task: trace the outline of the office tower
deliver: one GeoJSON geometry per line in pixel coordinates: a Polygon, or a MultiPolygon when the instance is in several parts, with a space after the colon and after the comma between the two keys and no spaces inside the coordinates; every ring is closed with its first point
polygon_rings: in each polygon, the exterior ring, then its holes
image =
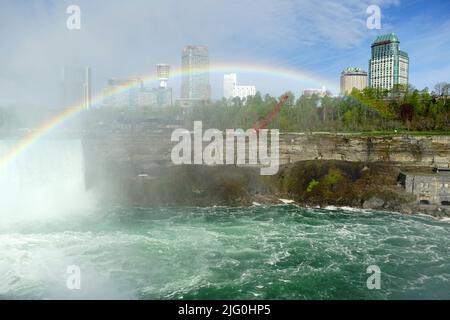
{"type": "Polygon", "coordinates": [[[82,68],[80,67],[71,67],[65,66],[62,71],[62,103],[64,108],[75,107],[82,105],[87,109],[89,109],[91,102],[91,71],[89,67],[82,68]]]}
{"type": "Polygon", "coordinates": [[[207,47],[201,46],[190,46],[185,47],[182,51],[182,72],[181,95],[181,100],[185,101],[189,105],[195,104],[197,102],[202,102],[209,101],[211,97],[211,93],[209,77],[209,55],[207,47]]]}
{"type": "Polygon", "coordinates": [[[353,68],[351,67],[346,69],[341,73],[340,82],[340,91],[341,95],[346,95],[351,93],[354,87],[359,90],[362,90],[366,88],[368,84],[368,77],[367,72],[359,68],[353,68]]]}
{"type": "Polygon", "coordinates": [[[397,36],[393,33],[385,35],[378,36],[372,44],[371,47],[371,58],[369,61],[369,86],[374,88],[391,90],[396,85],[408,85],[409,77],[409,58],[407,53],[400,50],[400,42],[397,36]]]}
{"type": "Polygon", "coordinates": [[[223,88],[224,93],[223,94],[224,98],[228,99],[232,99],[233,98],[238,97],[242,99],[246,98],[249,96],[254,96],[256,93],[256,87],[254,86],[248,85],[244,86],[240,85],[237,84],[237,75],[234,73],[230,74],[228,74],[224,75],[223,88]]]}

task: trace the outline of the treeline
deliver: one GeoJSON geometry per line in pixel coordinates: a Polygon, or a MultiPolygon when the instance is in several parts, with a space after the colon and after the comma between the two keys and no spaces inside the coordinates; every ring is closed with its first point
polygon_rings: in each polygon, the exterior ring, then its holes
{"type": "MultiPolygon", "coordinates": [[[[287,94],[289,98],[267,127],[269,129],[276,128],[283,132],[388,132],[416,131],[421,132],[450,132],[450,101],[449,97],[450,83],[438,83],[431,93],[428,88],[419,91],[411,86],[397,86],[391,90],[380,90],[369,88],[359,91],[354,89],[349,96],[341,97],[311,95],[296,98],[291,91],[277,98],[267,94],[263,96],[258,92],[255,96],[242,99],[222,100],[188,108],[174,106],[169,108],[157,109],[122,108],[118,109],[101,108],[89,110],[86,114],[90,129],[100,128],[102,124],[116,125],[149,118],[158,119],[165,123],[173,123],[190,129],[195,121],[203,121],[204,128],[216,128],[222,130],[236,128],[246,129],[259,126],[270,115],[281,98],[287,94]]],[[[0,130],[12,130],[24,127],[32,128],[46,119],[46,113],[14,108],[0,108],[0,130]]]]}
{"type": "Polygon", "coordinates": [[[378,111],[386,118],[393,119],[400,122],[402,126],[408,130],[421,131],[446,131],[450,130],[450,101],[449,97],[450,83],[440,83],[435,86],[434,90],[430,93],[428,87],[420,91],[411,86],[397,86],[390,90],[376,90],[372,88],[367,88],[362,91],[354,90],[351,94],[352,97],[378,111]]]}
{"type": "MultiPolygon", "coordinates": [[[[293,93],[287,92],[289,98],[280,111],[267,128],[277,128],[285,132],[323,131],[330,132],[344,131],[348,132],[357,131],[444,131],[450,131],[450,113],[449,84],[436,84],[435,91],[431,92],[426,88],[420,91],[410,86],[406,87],[398,86],[391,90],[382,90],[367,88],[362,91],[354,90],[350,95],[343,97],[333,97],[329,94],[322,97],[317,95],[303,96],[296,99],[293,93]]],[[[276,98],[266,94],[263,98],[258,92],[255,96],[242,100],[238,98],[216,102],[208,105],[198,106],[184,112],[181,117],[187,125],[195,120],[202,120],[205,125],[211,128],[225,129],[230,128],[250,128],[255,125],[261,124],[269,115],[283,96],[276,98]]]]}

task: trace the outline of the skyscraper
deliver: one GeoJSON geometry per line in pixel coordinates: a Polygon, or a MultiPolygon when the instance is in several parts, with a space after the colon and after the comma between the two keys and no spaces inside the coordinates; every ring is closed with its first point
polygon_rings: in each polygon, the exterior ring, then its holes
{"type": "Polygon", "coordinates": [[[375,88],[391,90],[396,85],[407,85],[409,81],[409,58],[407,53],[400,50],[400,42],[397,36],[393,33],[385,35],[378,36],[372,44],[371,49],[371,58],[369,61],[369,86],[375,88]]]}
{"type": "Polygon", "coordinates": [[[209,55],[208,48],[203,46],[196,46],[188,45],[182,51],[182,72],[181,95],[181,99],[190,103],[209,101],[211,97],[211,92],[209,74],[209,55]]]}
{"type": "Polygon", "coordinates": [[[65,66],[62,71],[62,101],[64,108],[67,108],[77,106],[83,104],[86,109],[89,109],[91,101],[91,71],[89,67],[82,68],[80,67],[71,67],[65,66]]]}
{"type": "Polygon", "coordinates": [[[351,93],[354,87],[359,90],[362,90],[367,87],[368,81],[368,77],[367,72],[361,69],[357,68],[346,68],[341,74],[340,83],[341,95],[345,95],[351,93]]]}

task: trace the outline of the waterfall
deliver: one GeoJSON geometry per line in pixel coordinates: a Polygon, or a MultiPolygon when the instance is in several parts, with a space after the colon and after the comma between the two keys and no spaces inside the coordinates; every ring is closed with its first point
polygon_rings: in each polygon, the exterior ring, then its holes
{"type": "MultiPolygon", "coordinates": [[[[84,211],[92,205],[92,199],[87,193],[85,187],[85,176],[83,150],[81,140],[42,140],[35,143],[24,152],[2,167],[0,167],[0,222],[15,222],[15,221],[52,218],[84,211]]],[[[8,152],[18,142],[11,140],[0,140],[0,157],[8,152]]]]}

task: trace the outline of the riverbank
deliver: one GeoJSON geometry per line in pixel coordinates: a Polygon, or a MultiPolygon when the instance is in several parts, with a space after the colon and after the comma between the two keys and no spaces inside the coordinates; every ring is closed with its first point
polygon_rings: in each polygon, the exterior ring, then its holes
{"type": "Polygon", "coordinates": [[[292,200],[295,204],[306,207],[322,207],[333,206],[401,212],[406,214],[421,213],[429,214],[437,217],[450,216],[450,212],[438,208],[420,206],[415,196],[406,192],[398,181],[401,168],[390,164],[379,162],[369,163],[332,160],[318,160],[314,161],[303,161],[281,166],[278,174],[271,176],[260,176],[258,168],[227,166],[214,166],[190,165],[166,167],[162,166],[147,170],[147,173],[138,175],[133,172],[133,167],[117,163],[104,170],[113,174],[101,174],[97,170],[95,178],[91,176],[90,187],[101,204],[110,205],[143,207],[160,206],[183,206],[206,207],[218,206],[243,207],[257,204],[266,205],[283,203],[282,199],[292,200]]]}
{"type": "Polygon", "coordinates": [[[405,135],[387,136],[375,136],[316,133],[312,134],[302,133],[280,134],[280,168],[277,175],[264,177],[260,176],[260,168],[251,167],[191,165],[174,166],[170,157],[174,143],[170,141],[171,129],[158,132],[136,132],[132,134],[112,134],[108,136],[90,136],[83,139],[87,189],[93,190],[101,204],[111,204],[133,206],[250,206],[254,203],[267,204],[277,204],[282,199],[291,199],[297,204],[311,207],[342,206],[400,212],[408,214],[420,212],[437,216],[449,216],[444,207],[420,206],[415,196],[406,192],[398,180],[401,171],[408,170],[430,172],[434,166],[447,166],[450,161],[450,137],[445,135],[431,136],[409,136],[405,135]]]}

